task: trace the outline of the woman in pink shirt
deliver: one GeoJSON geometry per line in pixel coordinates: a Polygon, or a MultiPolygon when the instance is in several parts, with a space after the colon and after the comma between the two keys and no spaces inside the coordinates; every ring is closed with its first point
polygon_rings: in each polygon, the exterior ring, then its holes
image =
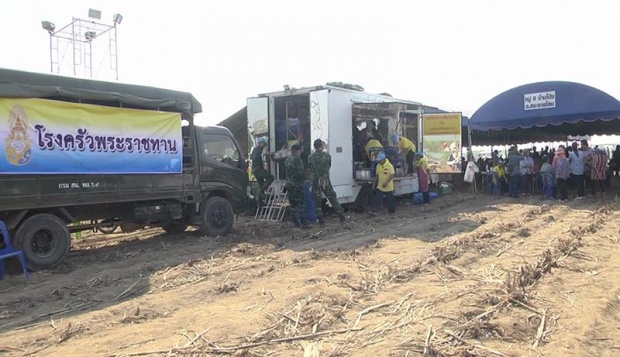
{"type": "Polygon", "coordinates": [[[552,166],[555,168],[557,168],[557,164],[559,159],[562,158],[566,158],[566,150],[564,145],[560,145],[556,150],[555,153],[555,157],[554,155],[552,166]]]}

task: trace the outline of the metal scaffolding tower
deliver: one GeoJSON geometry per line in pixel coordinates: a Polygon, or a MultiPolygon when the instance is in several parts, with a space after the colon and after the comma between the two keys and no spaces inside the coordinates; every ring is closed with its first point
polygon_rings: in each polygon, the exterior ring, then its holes
{"type": "Polygon", "coordinates": [[[57,30],[55,24],[49,21],[42,21],[42,26],[50,35],[50,69],[52,73],[63,74],[70,71],[73,76],[83,76],[91,78],[97,75],[105,59],[101,56],[102,60],[98,67],[94,68],[93,63],[93,54],[98,52],[93,48],[93,43],[103,45],[103,39],[106,34],[108,39],[106,47],[100,46],[95,49],[105,49],[109,64],[109,68],[114,74],[115,81],[119,79],[118,68],[117,26],[122,22],[123,17],[119,14],[113,15],[113,24],[109,25],[96,21],[101,19],[101,11],[89,9],[89,19],[72,18],[72,22],[57,30]]]}

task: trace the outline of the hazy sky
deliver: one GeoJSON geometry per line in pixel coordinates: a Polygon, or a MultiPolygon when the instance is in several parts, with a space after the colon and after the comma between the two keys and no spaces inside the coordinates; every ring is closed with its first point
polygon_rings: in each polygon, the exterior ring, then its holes
{"type": "MultiPolygon", "coordinates": [[[[113,13],[120,13],[125,17],[119,28],[119,71],[121,81],[189,91],[203,104],[204,112],[199,118],[203,124],[217,123],[244,106],[246,98],[261,93],[280,90],[285,83],[295,87],[318,85],[331,81],[359,84],[371,93],[387,92],[398,98],[420,101],[425,104],[470,114],[492,97],[512,87],[536,81],[559,80],[575,81],[596,87],[616,97],[620,97],[620,76],[617,44],[620,8],[620,1],[525,1],[437,1],[289,1],[187,1],[179,0],[162,2],[129,0],[0,0],[0,67],[49,73],[49,37],[41,27],[41,20],[50,20],[59,27],[70,22],[72,17],[87,18],[88,7],[103,11],[102,21],[110,23],[113,13]]],[[[94,67],[100,79],[112,79],[107,67],[107,39],[98,38],[104,46],[93,52],[94,67]]]]}

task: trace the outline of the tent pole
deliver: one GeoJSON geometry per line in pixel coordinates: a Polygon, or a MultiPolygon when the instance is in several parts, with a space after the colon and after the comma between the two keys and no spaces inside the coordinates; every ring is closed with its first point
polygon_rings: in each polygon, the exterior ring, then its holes
{"type": "MultiPolygon", "coordinates": [[[[467,156],[466,165],[469,165],[469,161],[471,161],[475,162],[475,159],[473,153],[472,144],[472,140],[471,129],[468,122],[467,129],[468,141],[468,145],[467,156]]],[[[476,176],[474,173],[474,179],[472,182],[472,190],[474,194],[477,193],[477,189],[476,176]]]]}
{"type": "Polygon", "coordinates": [[[472,144],[472,139],[471,128],[469,126],[469,122],[467,127],[468,137],[468,145],[471,150],[472,144]]]}

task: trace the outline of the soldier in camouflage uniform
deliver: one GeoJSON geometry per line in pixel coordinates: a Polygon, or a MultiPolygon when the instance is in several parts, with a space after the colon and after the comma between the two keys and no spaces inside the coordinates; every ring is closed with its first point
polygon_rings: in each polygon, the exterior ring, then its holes
{"type": "Polygon", "coordinates": [[[322,208],[322,194],[324,194],[327,199],[339,216],[341,223],[346,220],[342,206],[340,205],[338,201],[330,180],[329,175],[331,164],[331,157],[328,153],[324,151],[324,142],[318,138],[314,143],[315,152],[310,155],[308,160],[312,175],[312,183],[314,203],[315,203],[317,217],[320,225],[324,225],[324,222],[322,208]]]}
{"type": "MultiPolygon", "coordinates": [[[[263,149],[267,146],[267,142],[266,138],[262,137],[258,139],[257,146],[253,149],[251,153],[252,167],[252,173],[256,179],[259,186],[259,194],[257,198],[260,204],[264,197],[264,193],[267,188],[271,185],[275,178],[264,168],[263,155],[263,149]]],[[[271,153],[266,153],[269,155],[271,153]]]]}
{"type": "Polygon", "coordinates": [[[286,182],[289,203],[292,209],[293,221],[296,226],[303,228],[309,228],[306,221],[305,212],[305,202],[303,189],[305,178],[305,172],[303,163],[300,157],[301,153],[301,146],[296,144],[291,146],[292,156],[288,157],[285,162],[286,182]]]}

